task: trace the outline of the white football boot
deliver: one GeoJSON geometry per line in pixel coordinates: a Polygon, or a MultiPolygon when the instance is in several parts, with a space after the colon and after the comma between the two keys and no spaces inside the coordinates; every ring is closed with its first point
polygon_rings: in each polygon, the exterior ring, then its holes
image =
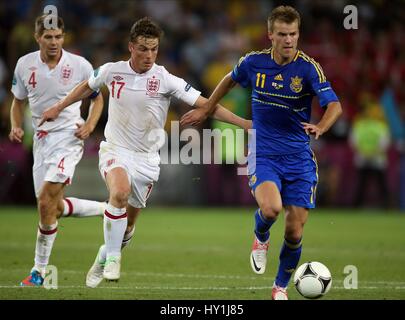
{"type": "Polygon", "coordinates": [[[115,257],[108,257],[105,263],[103,275],[104,279],[108,280],[109,281],[118,281],[120,277],[121,257],[122,256],[119,256],[115,257]]]}
{"type": "Polygon", "coordinates": [[[105,245],[103,244],[99,249],[98,253],[92,266],[88,272],[86,278],[86,286],[93,288],[97,287],[100,284],[104,277],[103,276],[104,269],[105,265],[105,261],[100,261],[100,254],[103,249],[104,249],[105,245]]]}
{"type": "Polygon", "coordinates": [[[256,274],[262,274],[265,272],[267,260],[267,254],[269,246],[269,240],[268,240],[264,243],[262,243],[258,240],[256,236],[255,236],[250,257],[250,261],[252,269],[256,274]]]}

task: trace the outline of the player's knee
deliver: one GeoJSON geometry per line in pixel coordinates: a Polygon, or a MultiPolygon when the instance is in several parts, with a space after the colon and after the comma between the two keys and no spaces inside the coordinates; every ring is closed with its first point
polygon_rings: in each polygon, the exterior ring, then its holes
{"type": "Polygon", "coordinates": [[[122,189],[112,192],[111,197],[114,202],[120,205],[118,206],[120,207],[124,207],[127,205],[130,192],[130,190],[128,189],[122,189]]]}
{"type": "Polygon", "coordinates": [[[276,219],[279,213],[281,212],[282,208],[281,203],[280,205],[270,204],[265,204],[261,206],[260,209],[263,215],[266,219],[272,220],[276,219]]]}
{"type": "Polygon", "coordinates": [[[302,239],[303,229],[302,227],[289,227],[291,228],[286,228],[285,233],[285,239],[286,239],[290,242],[294,243],[298,243],[302,239]]]}
{"type": "Polygon", "coordinates": [[[43,218],[49,217],[57,214],[57,206],[51,198],[46,195],[40,195],[40,197],[38,199],[38,209],[41,216],[43,218]]]}

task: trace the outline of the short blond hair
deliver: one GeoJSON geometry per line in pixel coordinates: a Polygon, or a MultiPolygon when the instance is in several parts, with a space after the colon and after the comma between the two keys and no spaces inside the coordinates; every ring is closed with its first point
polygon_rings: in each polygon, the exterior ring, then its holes
{"type": "Polygon", "coordinates": [[[276,20],[290,24],[296,21],[298,22],[298,28],[300,28],[301,20],[301,18],[299,12],[294,8],[290,6],[283,6],[283,5],[277,7],[273,9],[268,18],[268,32],[272,32],[274,28],[274,24],[276,20]]]}

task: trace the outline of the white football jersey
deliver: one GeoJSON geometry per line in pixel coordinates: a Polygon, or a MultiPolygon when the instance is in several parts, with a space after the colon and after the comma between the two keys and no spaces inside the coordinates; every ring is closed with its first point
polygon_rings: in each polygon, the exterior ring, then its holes
{"type": "Polygon", "coordinates": [[[141,74],[135,72],[131,67],[129,61],[121,61],[119,62],[105,64],[95,71],[89,81],[90,88],[97,91],[104,83],[108,87],[110,94],[109,101],[108,120],[105,129],[105,137],[107,142],[138,152],[154,153],[163,145],[164,141],[157,141],[156,133],[162,134],[166,120],[171,98],[173,96],[183,101],[192,107],[201,93],[192,87],[182,79],[171,74],[162,66],[154,64],[150,70],[141,74]]]}
{"type": "MultiPolygon", "coordinates": [[[[62,50],[62,56],[59,62],[54,69],[50,69],[40,58],[40,51],[33,52],[21,57],[18,61],[16,66],[11,90],[15,98],[21,100],[28,98],[30,108],[32,116],[32,122],[35,130],[44,111],[63,98],[77,85],[81,82],[88,79],[93,74],[93,69],[90,63],[83,57],[62,50]]],[[[56,131],[68,129],[77,129],[76,123],[82,123],[85,121],[81,118],[80,111],[81,100],[62,110],[58,118],[53,121],[44,123],[39,129],[49,131],[56,131]]]]}

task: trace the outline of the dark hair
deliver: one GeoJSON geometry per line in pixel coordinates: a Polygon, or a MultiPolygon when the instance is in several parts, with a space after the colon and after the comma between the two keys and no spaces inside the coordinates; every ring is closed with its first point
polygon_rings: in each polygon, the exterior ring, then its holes
{"type": "Polygon", "coordinates": [[[39,35],[40,36],[42,36],[43,32],[46,30],[52,29],[52,27],[50,28],[46,26],[45,25],[45,19],[57,19],[57,28],[62,30],[63,33],[65,28],[63,19],[59,16],[54,15],[50,15],[44,14],[44,15],[37,17],[35,23],[35,33],[39,35]]]}
{"type": "Polygon", "coordinates": [[[131,27],[130,36],[130,42],[134,42],[138,36],[141,36],[147,38],[157,38],[160,40],[161,36],[162,38],[163,33],[162,29],[155,23],[147,17],[145,17],[135,22],[133,26],[131,27]]]}
{"type": "Polygon", "coordinates": [[[279,6],[274,9],[273,9],[268,18],[268,31],[273,31],[274,26],[274,22],[277,20],[284,22],[288,24],[292,23],[295,21],[299,22],[298,23],[298,28],[300,28],[301,20],[300,15],[297,10],[290,6],[279,6]]]}

